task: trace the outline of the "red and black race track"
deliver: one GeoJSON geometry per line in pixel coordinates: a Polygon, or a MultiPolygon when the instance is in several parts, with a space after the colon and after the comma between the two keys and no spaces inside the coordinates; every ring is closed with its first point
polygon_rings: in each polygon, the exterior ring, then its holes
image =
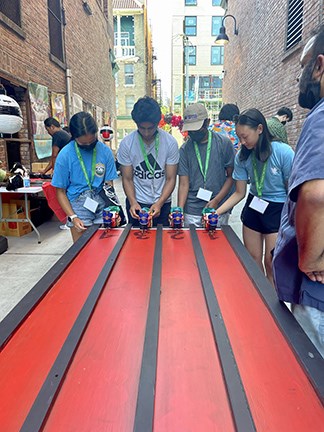
{"type": "Polygon", "coordinates": [[[279,303],[275,293],[231,229],[227,227],[211,235],[203,230],[190,229],[177,232],[159,227],[143,234],[128,227],[107,232],[91,229],[74,245],[0,324],[0,432],[71,432],[127,431],[147,432],[270,431],[299,432],[324,430],[324,362],[285,306],[279,303]]]}

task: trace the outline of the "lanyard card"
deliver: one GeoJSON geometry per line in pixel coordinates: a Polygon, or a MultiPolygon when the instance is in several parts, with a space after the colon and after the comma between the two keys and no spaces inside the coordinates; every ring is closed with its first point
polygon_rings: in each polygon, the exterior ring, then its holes
{"type": "Polygon", "coordinates": [[[83,205],[83,207],[84,207],[90,211],[94,213],[96,212],[98,206],[98,202],[88,197],[87,197],[83,205]]]}
{"type": "Polygon", "coordinates": [[[265,201],[260,198],[254,196],[249,206],[249,207],[262,214],[264,214],[265,211],[269,204],[269,202],[265,201]]]}
{"type": "Polygon", "coordinates": [[[199,199],[209,202],[211,198],[213,192],[206,189],[200,187],[196,196],[199,199]]]}

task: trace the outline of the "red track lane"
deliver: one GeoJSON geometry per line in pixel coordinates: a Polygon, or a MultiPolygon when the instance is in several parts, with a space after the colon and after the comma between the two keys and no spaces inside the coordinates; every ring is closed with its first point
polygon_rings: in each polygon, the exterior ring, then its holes
{"type": "Polygon", "coordinates": [[[81,432],[113,432],[132,431],[134,422],[139,379],[142,357],[146,322],[151,280],[156,231],[150,231],[147,240],[137,238],[138,231],[131,231],[120,254],[77,351],[43,431],[64,432],[76,431],[81,432]]]}
{"type": "Polygon", "coordinates": [[[303,432],[308,431],[324,431],[324,410],[314,390],[283,336],[277,327],[271,315],[222,232],[217,232],[217,238],[212,241],[205,232],[199,231],[198,235],[203,248],[205,258],[212,280],[242,379],[256,426],[258,432],[267,431],[303,432]]]}
{"type": "Polygon", "coordinates": [[[77,256],[58,281],[17,331],[14,336],[3,349],[0,356],[0,432],[14,432],[19,431],[40,389],[93,285],[107,258],[117,241],[122,231],[115,230],[110,242],[98,239],[102,235],[102,231],[97,232],[87,245],[77,256]]]}
{"type": "Polygon", "coordinates": [[[229,432],[235,430],[216,349],[213,335],[196,262],[189,231],[179,235],[182,239],[172,239],[174,233],[165,231],[163,237],[163,253],[162,286],[159,339],[154,425],[154,432],[181,432],[207,432],[212,431],[229,432]]]}

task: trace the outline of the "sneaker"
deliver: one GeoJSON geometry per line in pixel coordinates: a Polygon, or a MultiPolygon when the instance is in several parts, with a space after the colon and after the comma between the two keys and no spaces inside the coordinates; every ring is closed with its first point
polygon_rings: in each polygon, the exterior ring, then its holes
{"type": "Polygon", "coordinates": [[[68,230],[71,228],[69,227],[65,224],[64,225],[60,225],[59,228],[62,230],[68,230]]]}

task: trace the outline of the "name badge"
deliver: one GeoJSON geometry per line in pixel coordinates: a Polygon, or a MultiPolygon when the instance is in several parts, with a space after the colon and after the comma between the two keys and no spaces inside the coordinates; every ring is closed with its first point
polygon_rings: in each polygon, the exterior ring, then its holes
{"type": "Polygon", "coordinates": [[[269,202],[265,201],[258,197],[254,197],[251,202],[249,206],[249,207],[262,214],[264,213],[269,204],[269,202]]]}
{"type": "Polygon", "coordinates": [[[84,207],[90,211],[94,213],[96,212],[98,206],[98,202],[94,200],[89,197],[87,197],[83,205],[83,207],[84,207]]]}
{"type": "Polygon", "coordinates": [[[199,188],[198,192],[196,196],[197,198],[205,201],[208,202],[210,201],[212,195],[212,191],[207,190],[203,188],[199,188]]]}

